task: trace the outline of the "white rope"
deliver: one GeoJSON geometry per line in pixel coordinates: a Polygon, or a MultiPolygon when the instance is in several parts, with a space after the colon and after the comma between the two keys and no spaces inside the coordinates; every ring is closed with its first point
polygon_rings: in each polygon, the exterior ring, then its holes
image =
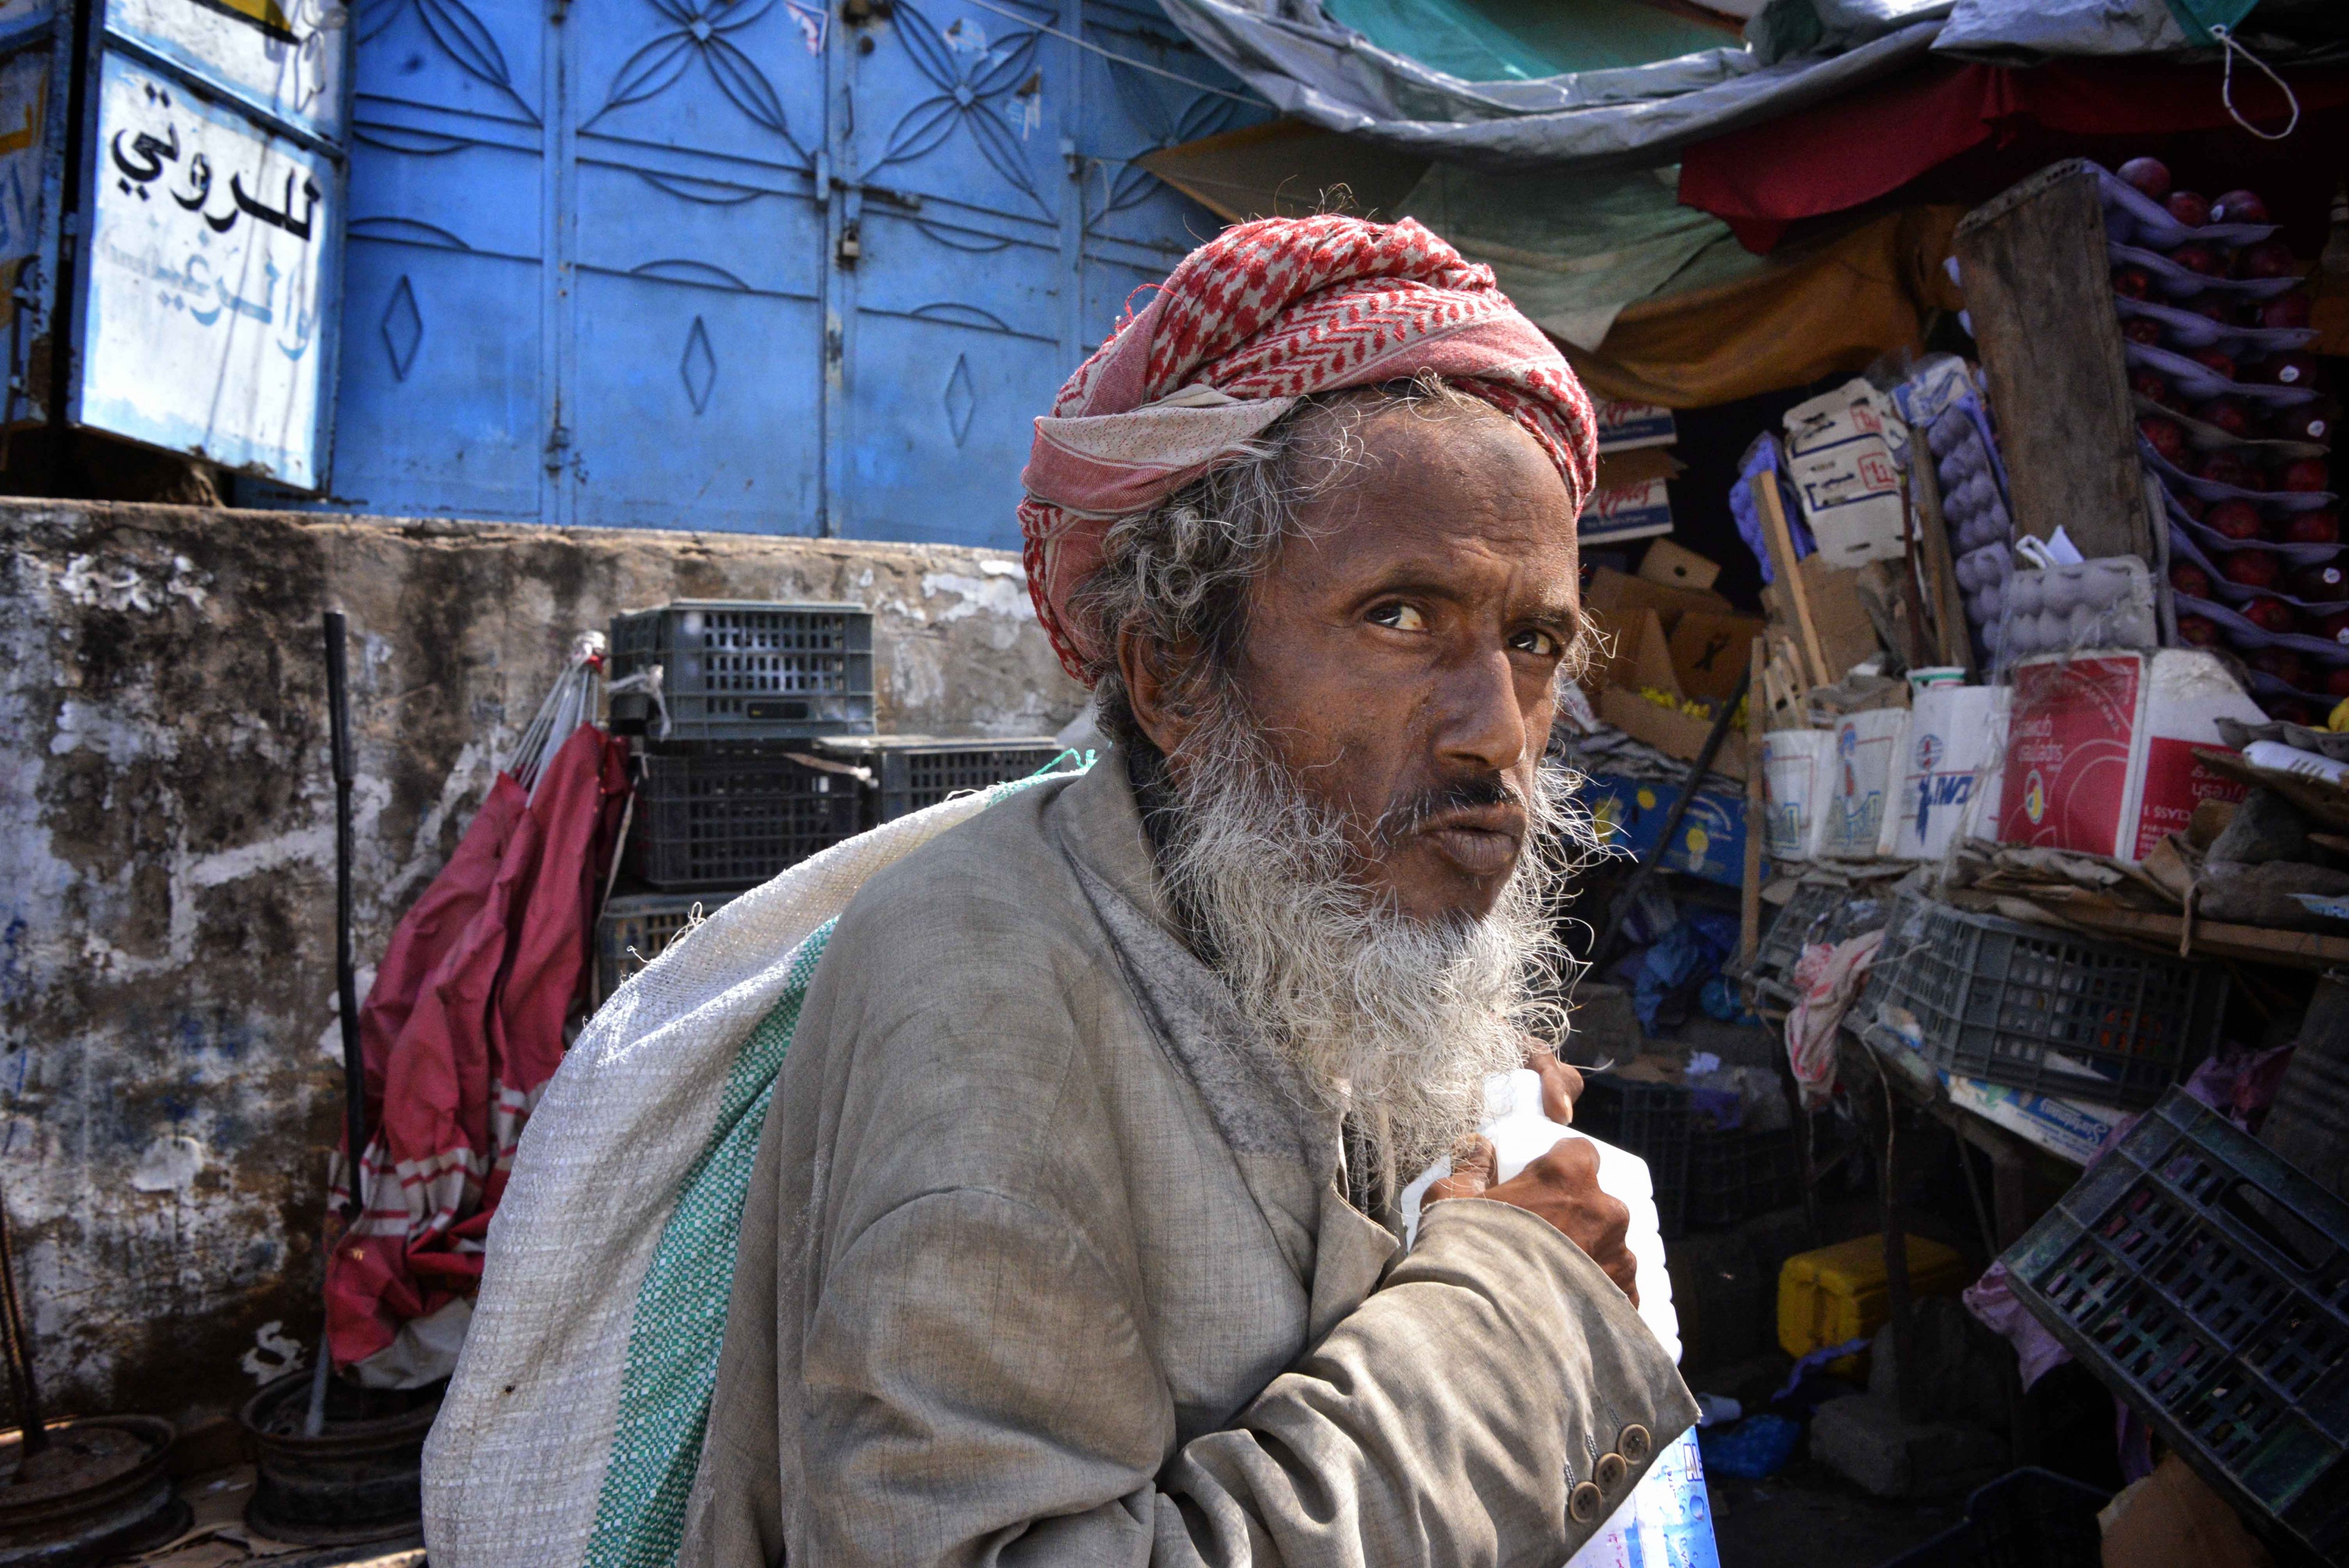
{"type": "Polygon", "coordinates": [[[1272,107],[1267,100],[1208,85],[1156,66],[1112,52],[1081,37],[1067,33],[987,0],[968,0],[981,8],[1061,39],[1112,61],[1206,92],[1254,106],[1272,107]]]}
{"type": "Polygon", "coordinates": [[[2263,140],[2278,141],[2288,138],[2296,128],[2302,110],[2295,95],[2277,72],[2235,39],[2225,24],[2211,24],[2209,28],[2210,36],[2220,43],[2224,51],[2224,71],[2222,77],[2222,103],[2235,121],[2246,130],[2263,140]],[[2231,97],[2231,78],[2234,57],[2240,54],[2274,82],[2291,107],[2289,121],[2281,132],[2269,133],[2256,127],[2238,110],[2231,97]]]}

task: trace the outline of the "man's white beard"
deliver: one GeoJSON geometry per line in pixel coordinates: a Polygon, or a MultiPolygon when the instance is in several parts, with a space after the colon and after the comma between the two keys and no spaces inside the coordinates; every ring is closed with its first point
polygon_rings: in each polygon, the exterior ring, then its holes
{"type": "Polygon", "coordinates": [[[1162,843],[1169,893],[1248,1018],[1297,1062],[1326,1101],[1353,1116],[1356,1158],[1368,1157],[1387,1198],[1480,1121],[1485,1077],[1523,1064],[1526,1033],[1562,1038],[1561,981],[1571,963],[1551,918],[1553,895],[1591,839],[1589,824],[1555,778],[1541,778],[1527,806],[1529,839],[1495,907],[1485,919],[1423,923],[1363,888],[1343,818],[1309,797],[1253,727],[1227,701],[1185,746],[1182,766],[1167,771],[1173,807],[1162,843]]]}

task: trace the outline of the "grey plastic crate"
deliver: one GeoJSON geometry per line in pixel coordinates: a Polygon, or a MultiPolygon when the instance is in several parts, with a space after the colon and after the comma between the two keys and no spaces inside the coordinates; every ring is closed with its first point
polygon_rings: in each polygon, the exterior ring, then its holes
{"type": "Polygon", "coordinates": [[[863,830],[864,792],[854,770],[826,759],[770,751],[729,751],[715,753],[646,754],[642,759],[628,850],[633,871],[645,882],[665,891],[698,888],[742,888],[754,885],[863,830]]]}
{"type": "Polygon", "coordinates": [[[661,668],[661,701],[657,709],[646,692],[620,692],[611,698],[611,722],[623,732],[642,732],[655,747],[712,742],[745,742],[872,732],[874,721],[873,617],[864,606],[851,603],[678,600],[660,607],[618,614],[610,622],[608,664],[614,680],[661,668]],[[665,709],[668,726],[663,734],[659,715],[665,709]]]}
{"type": "Polygon", "coordinates": [[[616,896],[607,901],[596,927],[590,1011],[602,1005],[625,981],[666,950],[669,943],[693,923],[696,909],[705,917],[729,902],[734,894],[717,892],[701,894],[638,894],[616,896]]]}
{"type": "Polygon", "coordinates": [[[1059,764],[1073,769],[1081,760],[1049,737],[996,739],[879,735],[829,738],[819,747],[825,754],[854,762],[869,769],[874,776],[874,823],[891,821],[966,792],[1029,777],[1059,764]]]}
{"type": "Polygon", "coordinates": [[[2182,1090],[2172,1090],[2113,1147],[2003,1257],[2014,1293],[2043,1324],[2241,1512],[2271,1521],[2330,1563],[2349,1555],[2349,1205],[2182,1090]]]}
{"type": "Polygon", "coordinates": [[[1961,910],[1910,893],[1899,898],[1854,1022],[1876,1022],[1884,1004],[1906,1008],[1919,1022],[1925,1058],[1943,1071],[2008,1087],[2134,1108],[2147,1106],[2209,1052],[2221,1025],[2227,982],[2223,970],[2041,927],[1961,910]]]}

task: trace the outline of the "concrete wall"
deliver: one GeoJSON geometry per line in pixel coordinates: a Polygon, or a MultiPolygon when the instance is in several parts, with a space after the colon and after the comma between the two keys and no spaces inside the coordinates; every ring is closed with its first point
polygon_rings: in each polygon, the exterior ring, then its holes
{"type": "Polygon", "coordinates": [[[333,1001],[333,840],[319,611],[335,605],[350,616],[357,740],[357,876],[362,965],[444,861],[577,631],[601,628],[612,611],[681,597],[858,599],[874,607],[883,729],[947,733],[1050,734],[1079,709],[1032,614],[1016,559],[997,552],[728,535],[317,519],[285,514],[86,503],[0,503],[0,1169],[52,1408],[189,1415],[226,1407],[276,1359],[255,1340],[316,1334],[316,1238],[339,1104],[333,1001]]]}

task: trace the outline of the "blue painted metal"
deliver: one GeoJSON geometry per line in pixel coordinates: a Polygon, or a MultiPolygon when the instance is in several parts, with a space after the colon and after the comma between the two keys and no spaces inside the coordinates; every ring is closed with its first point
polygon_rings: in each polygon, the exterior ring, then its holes
{"type": "Polygon", "coordinates": [[[1217,222],[1132,163],[1140,152],[1267,117],[1144,0],[850,0],[847,16],[813,0],[371,0],[359,7],[343,367],[331,505],[365,512],[1010,545],[1030,419],[1104,336],[1133,287],[1157,278],[1217,222]]]}

